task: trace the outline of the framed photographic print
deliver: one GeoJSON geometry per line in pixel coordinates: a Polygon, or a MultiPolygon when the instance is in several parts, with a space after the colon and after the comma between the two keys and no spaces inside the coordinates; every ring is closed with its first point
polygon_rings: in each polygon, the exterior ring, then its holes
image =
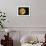
{"type": "Polygon", "coordinates": [[[30,11],[30,6],[18,6],[17,9],[17,16],[30,16],[30,13],[31,9],[30,11]]]}

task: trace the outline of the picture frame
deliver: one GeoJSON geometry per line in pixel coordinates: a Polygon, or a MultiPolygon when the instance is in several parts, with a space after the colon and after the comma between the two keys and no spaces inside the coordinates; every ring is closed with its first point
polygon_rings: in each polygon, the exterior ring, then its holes
{"type": "Polygon", "coordinates": [[[31,16],[31,7],[29,6],[17,6],[17,16],[31,16]]]}

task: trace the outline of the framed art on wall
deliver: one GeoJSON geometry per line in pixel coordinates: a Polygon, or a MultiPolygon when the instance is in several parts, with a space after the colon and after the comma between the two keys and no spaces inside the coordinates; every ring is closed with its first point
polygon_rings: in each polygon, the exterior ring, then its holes
{"type": "Polygon", "coordinates": [[[17,16],[30,16],[30,10],[31,12],[30,6],[18,6],[17,9],[17,16]]]}

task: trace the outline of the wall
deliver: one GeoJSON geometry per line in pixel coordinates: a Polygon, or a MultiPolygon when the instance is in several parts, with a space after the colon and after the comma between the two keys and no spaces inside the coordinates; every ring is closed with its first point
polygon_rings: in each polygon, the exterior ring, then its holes
{"type": "Polygon", "coordinates": [[[6,0],[8,1],[4,0],[0,0],[0,8],[1,10],[6,12],[7,17],[8,21],[6,25],[8,27],[46,27],[46,6],[45,3],[46,5],[46,0],[42,1],[44,0],[31,0],[33,1],[29,0],[6,0]],[[29,17],[30,16],[26,17],[28,16],[25,17],[20,16],[22,17],[18,16],[17,15],[17,6],[21,6],[19,5],[28,5],[32,7],[31,8],[32,8],[31,16],[29,17]],[[31,1],[32,2],[32,6],[31,5],[31,1]]]}

